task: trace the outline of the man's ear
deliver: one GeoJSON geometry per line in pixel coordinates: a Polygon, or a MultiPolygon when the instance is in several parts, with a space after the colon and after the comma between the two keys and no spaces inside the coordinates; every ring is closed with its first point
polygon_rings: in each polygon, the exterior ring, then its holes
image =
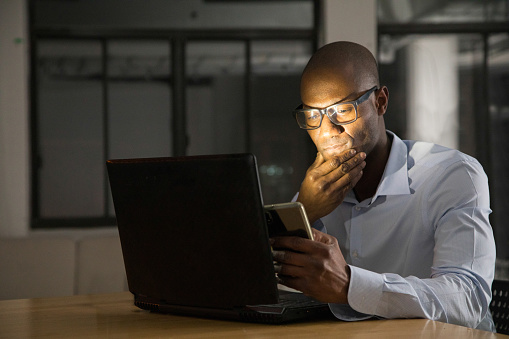
{"type": "Polygon", "coordinates": [[[376,94],[376,106],[378,115],[384,115],[386,111],[388,106],[389,96],[389,92],[387,86],[383,86],[375,92],[376,94]]]}

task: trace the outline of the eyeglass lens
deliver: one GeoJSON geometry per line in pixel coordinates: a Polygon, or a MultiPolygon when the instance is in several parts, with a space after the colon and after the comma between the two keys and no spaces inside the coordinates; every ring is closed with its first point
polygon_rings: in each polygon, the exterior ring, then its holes
{"type": "MultiPolygon", "coordinates": [[[[355,120],[356,116],[355,108],[353,104],[338,104],[327,108],[327,111],[325,112],[331,121],[335,124],[343,124],[355,120]]],[[[309,110],[304,110],[297,112],[296,118],[299,124],[303,128],[315,128],[320,126],[323,116],[319,110],[315,109],[311,109],[309,110]]]]}

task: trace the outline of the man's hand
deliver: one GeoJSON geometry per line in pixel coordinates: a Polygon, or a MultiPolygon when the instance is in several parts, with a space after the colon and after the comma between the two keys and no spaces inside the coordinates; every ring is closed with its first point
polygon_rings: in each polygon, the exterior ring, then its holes
{"type": "Polygon", "coordinates": [[[271,239],[276,271],[281,284],[300,291],[307,295],[323,302],[332,303],[348,303],[347,297],[350,278],[350,270],[343,257],[336,238],[313,229],[314,241],[298,237],[277,237],[271,239]]]}
{"type": "Polygon", "coordinates": [[[319,152],[315,161],[306,172],[305,178],[300,188],[299,195],[297,200],[303,204],[311,224],[320,218],[332,212],[335,208],[341,204],[348,191],[354,187],[362,176],[362,171],[366,164],[364,160],[367,155],[363,152],[356,154],[354,150],[347,150],[338,156],[327,161],[326,162],[321,153],[319,152]]]}

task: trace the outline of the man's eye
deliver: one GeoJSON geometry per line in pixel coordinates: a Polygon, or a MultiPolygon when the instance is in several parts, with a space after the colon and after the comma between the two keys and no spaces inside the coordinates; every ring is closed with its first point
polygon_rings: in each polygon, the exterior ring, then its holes
{"type": "Polygon", "coordinates": [[[341,106],[338,106],[334,107],[333,112],[333,114],[336,114],[340,116],[348,115],[352,113],[352,107],[345,105],[341,106]]]}
{"type": "Polygon", "coordinates": [[[352,105],[346,105],[344,106],[338,107],[338,114],[343,115],[345,115],[353,113],[355,109],[354,108],[352,105]]]}
{"type": "Polygon", "coordinates": [[[308,120],[315,120],[320,118],[320,114],[312,114],[308,116],[308,120]]]}

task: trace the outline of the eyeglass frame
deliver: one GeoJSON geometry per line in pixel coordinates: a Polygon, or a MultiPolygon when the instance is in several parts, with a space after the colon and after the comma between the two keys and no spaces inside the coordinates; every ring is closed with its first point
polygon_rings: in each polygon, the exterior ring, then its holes
{"type": "Polygon", "coordinates": [[[379,89],[378,86],[374,86],[356,100],[344,102],[338,102],[322,109],[315,108],[303,109],[303,104],[300,104],[297,108],[292,111],[293,115],[297,122],[300,128],[306,130],[312,130],[320,128],[323,121],[323,117],[325,114],[334,125],[345,125],[350,124],[354,122],[358,119],[358,115],[357,106],[361,104],[366,101],[373,92],[379,89]],[[355,114],[355,118],[352,120],[347,122],[335,123],[331,118],[327,112],[331,107],[339,105],[344,105],[347,104],[351,104],[354,106],[355,114]],[[320,123],[315,127],[306,128],[301,126],[297,119],[297,114],[302,111],[309,111],[311,110],[315,110],[319,111],[321,115],[320,119],[320,123]]]}

